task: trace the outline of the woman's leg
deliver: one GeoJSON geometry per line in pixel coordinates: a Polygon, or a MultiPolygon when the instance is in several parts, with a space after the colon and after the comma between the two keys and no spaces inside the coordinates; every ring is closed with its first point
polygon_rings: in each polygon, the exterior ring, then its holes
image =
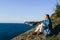
{"type": "Polygon", "coordinates": [[[35,32],[38,32],[41,26],[42,25],[38,25],[36,28],[35,32]]]}
{"type": "Polygon", "coordinates": [[[43,31],[42,24],[39,29],[39,32],[42,32],[43,31]]]}
{"type": "Polygon", "coordinates": [[[40,26],[39,24],[36,28],[35,33],[34,31],[33,35],[36,35],[40,28],[40,26]]]}
{"type": "Polygon", "coordinates": [[[42,23],[41,23],[38,34],[36,35],[39,35],[43,33],[43,28],[42,23]]]}
{"type": "Polygon", "coordinates": [[[40,27],[39,32],[43,32],[43,23],[41,23],[40,27]]]}

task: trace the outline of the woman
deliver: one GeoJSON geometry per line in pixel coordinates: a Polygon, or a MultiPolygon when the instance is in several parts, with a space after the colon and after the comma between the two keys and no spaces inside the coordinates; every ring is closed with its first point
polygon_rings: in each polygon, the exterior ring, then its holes
{"type": "Polygon", "coordinates": [[[47,15],[46,13],[44,22],[37,26],[35,32],[34,31],[33,35],[37,34],[38,30],[39,31],[38,35],[42,33],[43,31],[45,36],[48,35],[46,33],[46,29],[50,30],[51,33],[52,29],[52,23],[50,18],[48,14],[47,15]]]}

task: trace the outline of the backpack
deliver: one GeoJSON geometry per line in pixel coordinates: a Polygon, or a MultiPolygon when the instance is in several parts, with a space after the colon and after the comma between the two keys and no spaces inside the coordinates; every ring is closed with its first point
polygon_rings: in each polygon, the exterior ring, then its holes
{"type": "Polygon", "coordinates": [[[51,33],[51,29],[50,31],[48,27],[47,29],[44,30],[44,34],[45,36],[49,36],[51,33]]]}

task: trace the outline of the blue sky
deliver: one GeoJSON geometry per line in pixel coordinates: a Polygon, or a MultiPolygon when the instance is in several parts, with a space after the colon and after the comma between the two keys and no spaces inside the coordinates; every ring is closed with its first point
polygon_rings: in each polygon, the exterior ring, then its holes
{"type": "Polygon", "coordinates": [[[39,21],[44,19],[44,15],[47,14],[51,15],[54,11],[56,4],[56,0],[0,0],[0,23],[3,22],[1,23],[8,22],[12,23],[10,22],[15,23],[20,23],[26,21],[39,21]]]}

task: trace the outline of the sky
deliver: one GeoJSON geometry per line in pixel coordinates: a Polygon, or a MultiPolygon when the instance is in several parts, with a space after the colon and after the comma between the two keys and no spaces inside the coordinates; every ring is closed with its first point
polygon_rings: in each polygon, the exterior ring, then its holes
{"type": "Polygon", "coordinates": [[[46,14],[53,15],[51,14],[55,11],[56,1],[57,0],[0,0],[0,23],[22,23],[26,21],[39,21],[44,20],[44,15],[46,14]]]}

